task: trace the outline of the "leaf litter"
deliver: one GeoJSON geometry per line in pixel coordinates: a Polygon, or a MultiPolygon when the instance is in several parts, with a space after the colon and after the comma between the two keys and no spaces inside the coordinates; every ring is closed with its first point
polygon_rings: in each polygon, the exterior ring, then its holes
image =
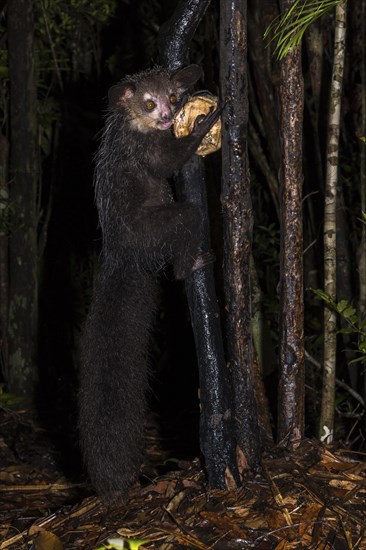
{"type": "MultiPolygon", "coordinates": [[[[1,435],[0,442],[0,549],[65,550],[83,549],[96,550],[119,548],[172,550],[179,549],[221,550],[254,548],[260,550],[285,550],[306,548],[321,550],[366,550],[366,454],[327,447],[315,440],[304,440],[296,451],[290,454],[284,449],[274,448],[264,454],[261,470],[256,474],[248,473],[241,488],[231,491],[209,489],[199,461],[169,461],[173,468],[157,475],[159,468],[150,466],[145,468],[142,482],[132,488],[130,501],[108,510],[95,495],[85,479],[67,479],[59,470],[46,433],[31,420],[27,411],[13,412],[0,410],[1,435]],[[27,437],[22,436],[22,453],[14,442],[20,426],[26,427],[27,437]]],[[[166,464],[166,454],[159,452],[156,438],[149,433],[150,456],[156,464],[166,464]]]]}

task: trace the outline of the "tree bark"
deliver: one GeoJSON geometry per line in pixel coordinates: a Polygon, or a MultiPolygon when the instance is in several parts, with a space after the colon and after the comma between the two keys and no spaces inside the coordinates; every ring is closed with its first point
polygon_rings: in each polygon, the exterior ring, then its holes
{"type": "MultiPolygon", "coordinates": [[[[195,342],[198,361],[200,386],[200,446],[204,458],[210,488],[234,488],[239,480],[235,459],[235,437],[233,431],[231,404],[231,387],[224,355],[219,311],[214,284],[213,266],[210,265],[193,273],[186,281],[186,290],[195,342]]],[[[188,48],[198,25],[211,0],[182,0],[178,5],[170,20],[164,24],[159,34],[160,59],[163,65],[175,69],[187,63],[188,48]]],[[[208,211],[206,192],[201,160],[195,155],[182,169],[178,178],[177,195],[179,199],[191,202],[199,207],[202,215],[203,237],[203,251],[210,250],[208,211]]]]}
{"type": "Polygon", "coordinates": [[[250,269],[253,215],[251,202],[248,157],[248,90],[247,67],[247,2],[243,0],[222,0],[220,6],[220,58],[222,97],[227,102],[223,115],[222,170],[222,200],[224,231],[224,279],[227,320],[227,352],[233,383],[236,428],[238,451],[238,463],[240,468],[254,468],[258,466],[260,458],[260,442],[254,384],[253,350],[251,328],[252,315],[251,300],[250,269]]]}
{"type": "Polygon", "coordinates": [[[37,207],[36,203],[38,172],[37,145],[37,127],[36,88],[33,49],[33,0],[8,0],[8,23],[9,73],[10,81],[10,143],[11,147],[10,164],[10,201],[14,211],[11,230],[9,254],[9,319],[8,324],[9,346],[9,357],[8,390],[24,397],[29,402],[33,401],[37,376],[36,360],[37,340],[37,274],[38,268],[37,245],[37,207]]]}
{"type": "MultiPolygon", "coordinates": [[[[354,42],[353,51],[351,51],[351,60],[355,54],[359,59],[360,83],[361,90],[359,91],[361,102],[359,119],[357,122],[359,136],[365,136],[366,128],[366,2],[358,2],[355,0],[350,6],[351,14],[356,22],[353,26],[353,31],[356,35],[354,42]]],[[[361,236],[357,252],[357,263],[359,283],[359,293],[357,309],[359,315],[364,318],[366,317],[366,226],[364,223],[361,228],[361,236]]],[[[366,144],[360,141],[360,159],[359,168],[360,194],[361,202],[360,207],[362,212],[366,213],[366,144]]],[[[357,92],[357,87],[356,85],[352,91],[357,92]]],[[[366,376],[365,378],[365,391],[366,389],[366,376]]]]}
{"type": "MultiPolygon", "coordinates": [[[[361,112],[359,126],[361,130],[360,134],[365,133],[366,125],[366,4],[363,2],[357,6],[360,13],[360,30],[359,34],[360,38],[361,54],[360,70],[361,90],[361,112]]],[[[366,318],[366,223],[361,227],[361,237],[357,253],[357,259],[359,279],[359,296],[357,310],[360,317],[366,318]]],[[[366,144],[360,142],[360,184],[361,206],[361,211],[366,213],[366,144]]],[[[366,401],[366,377],[364,374],[363,395],[366,401]]]]}
{"type": "Polygon", "coordinates": [[[268,357],[274,355],[269,336],[269,331],[265,321],[262,309],[263,303],[263,297],[254,263],[254,259],[252,257],[250,266],[251,284],[252,316],[252,335],[254,358],[254,378],[255,392],[257,403],[258,417],[258,421],[263,437],[263,446],[265,447],[266,443],[273,444],[273,436],[271,422],[271,416],[269,402],[264,385],[265,365],[268,369],[269,362],[268,357]]]}
{"type": "Polygon", "coordinates": [[[8,164],[9,146],[7,138],[0,132],[0,364],[3,377],[6,381],[8,377],[8,346],[7,333],[8,311],[8,292],[9,288],[8,271],[8,227],[9,205],[8,168],[8,164]]]}
{"type": "MultiPolygon", "coordinates": [[[[325,194],[324,229],[324,289],[333,301],[336,301],[336,224],[337,190],[339,155],[339,144],[341,100],[344,66],[346,19],[345,1],[341,1],[336,8],[336,22],[334,42],[334,58],[329,107],[327,156],[327,164],[325,194]]],[[[333,442],[334,422],[334,408],[336,364],[336,312],[325,305],[324,310],[324,351],[323,362],[324,366],[322,399],[320,421],[320,436],[323,442],[329,443],[333,442]]]]}
{"type": "MultiPolygon", "coordinates": [[[[280,334],[278,412],[278,441],[291,449],[295,447],[304,433],[304,349],[303,306],[303,264],[302,187],[303,180],[302,169],[302,138],[304,94],[301,67],[301,48],[297,47],[285,57],[281,64],[281,82],[280,86],[282,159],[281,198],[280,296],[280,334]]],[[[293,0],[282,0],[280,8],[284,11],[293,4],[293,0]]]]}

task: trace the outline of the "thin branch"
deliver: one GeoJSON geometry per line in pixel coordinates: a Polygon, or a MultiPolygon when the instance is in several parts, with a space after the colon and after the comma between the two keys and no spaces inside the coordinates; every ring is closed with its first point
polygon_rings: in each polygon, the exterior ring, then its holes
{"type": "MultiPolygon", "coordinates": [[[[354,390],[347,384],[343,381],[337,378],[335,380],[336,385],[341,388],[345,390],[355,399],[360,403],[362,407],[365,407],[365,402],[363,398],[359,393],[354,390]]],[[[319,362],[314,358],[306,351],[305,352],[305,359],[310,363],[320,370],[322,367],[321,363],[319,362]]]]}
{"type": "Polygon", "coordinates": [[[47,14],[45,9],[43,0],[41,0],[41,2],[42,12],[45,24],[47,34],[53,59],[54,60],[55,70],[55,74],[56,72],[58,83],[59,81],[60,90],[63,91],[63,83],[59,66],[57,60],[57,58],[52,38],[49,26],[47,14]]]}
{"type": "MultiPolygon", "coordinates": [[[[337,191],[339,156],[339,143],[342,87],[344,68],[346,20],[345,0],[336,5],[336,23],[334,43],[334,58],[328,124],[327,169],[325,192],[324,219],[324,290],[330,296],[331,300],[336,301],[336,228],[337,191]]],[[[327,432],[326,443],[331,443],[333,439],[334,423],[334,409],[335,387],[337,324],[336,311],[325,304],[324,311],[324,364],[322,402],[320,421],[320,436],[327,432]]]]}

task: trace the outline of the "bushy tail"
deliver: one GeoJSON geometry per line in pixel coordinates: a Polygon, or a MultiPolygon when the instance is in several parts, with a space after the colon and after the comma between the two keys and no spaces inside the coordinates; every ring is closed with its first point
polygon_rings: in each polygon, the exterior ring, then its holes
{"type": "Polygon", "coordinates": [[[129,276],[116,273],[109,275],[102,272],[96,285],[94,299],[82,336],[79,408],[79,424],[81,443],[87,468],[92,482],[98,494],[108,501],[125,498],[132,483],[136,478],[141,464],[144,438],[144,429],[146,394],[148,387],[148,350],[149,336],[155,308],[155,283],[152,276],[135,272],[129,276]]]}

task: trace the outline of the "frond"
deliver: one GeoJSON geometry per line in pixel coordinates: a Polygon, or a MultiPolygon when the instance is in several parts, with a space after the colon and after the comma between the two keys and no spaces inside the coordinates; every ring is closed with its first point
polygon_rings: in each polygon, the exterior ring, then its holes
{"type": "Polygon", "coordinates": [[[304,34],[309,25],[332,9],[340,2],[346,0],[296,0],[286,12],[278,16],[268,27],[263,37],[268,40],[268,45],[275,40],[276,44],[274,52],[278,59],[282,59],[294,48],[301,43],[304,34]]]}

